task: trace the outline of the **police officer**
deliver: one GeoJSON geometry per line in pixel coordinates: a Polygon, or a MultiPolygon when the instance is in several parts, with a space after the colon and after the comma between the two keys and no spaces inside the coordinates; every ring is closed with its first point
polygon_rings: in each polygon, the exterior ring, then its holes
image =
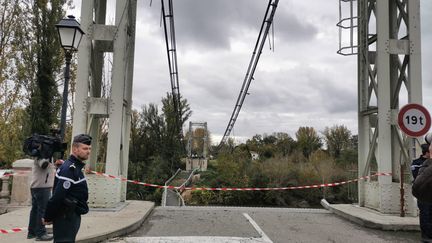
{"type": "Polygon", "coordinates": [[[87,204],[88,196],[88,189],[86,179],[83,173],[83,169],[85,165],[84,161],[88,159],[91,151],[91,142],[92,138],[89,135],[81,134],[74,137],[71,149],[71,155],[57,171],[54,186],[53,194],[48,203],[43,222],[45,224],[53,224],[54,242],[74,242],[80,226],[81,220],[81,215],[87,213],[89,209],[87,204]]]}
{"type": "Polygon", "coordinates": [[[422,153],[419,158],[416,159],[412,161],[411,168],[412,174],[414,179],[417,177],[419,169],[422,167],[423,162],[429,158],[430,158],[429,149],[429,144],[422,144],[421,147],[422,153]]]}

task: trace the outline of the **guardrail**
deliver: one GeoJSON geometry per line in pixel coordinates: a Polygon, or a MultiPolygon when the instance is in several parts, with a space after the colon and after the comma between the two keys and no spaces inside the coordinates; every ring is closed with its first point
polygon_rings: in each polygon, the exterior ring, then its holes
{"type": "Polygon", "coordinates": [[[174,189],[168,189],[167,187],[176,177],[182,170],[180,169],[178,169],[176,173],[169,179],[165,182],[164,192],[163,193],[161,205],[164,207],[166,206],[167,198],[168,194],[168,190],[170,190],[176,193],[176,194],[179,199],[180,206],[184,206],[185,204],[183,197],[182,198],[181,194],[188,185],[190,185],[193,176],[199,169],[197,168],[192,171],[188,177],[181,185],[174,189]]]}
{"type": "Polygon", "coordinates": [[[176,190],[178,195],[181,200],[181,206],[185,206],[185,203],[183,197],[182,198],[181,193],[186,189],[183,189],[187,186],[189,186],[193,176],[198,170],[199,172],[199,169],[197,168],[193,170],[186,181],[180,186],[179,190],[176,190]],[[178,191],[181,190],[180,192],[178,191]]]}
{"type": "Polygon", "coordinates": [[[174,175],[165,182],[165,186],[164,191],[162,196],[162,200],[161,204],[164,208],[166,205],[167,189],[167,187],[166,187],[177,175],[177,174],[181,172],[181,171],[180,167],[174,174],[174,175]]]}

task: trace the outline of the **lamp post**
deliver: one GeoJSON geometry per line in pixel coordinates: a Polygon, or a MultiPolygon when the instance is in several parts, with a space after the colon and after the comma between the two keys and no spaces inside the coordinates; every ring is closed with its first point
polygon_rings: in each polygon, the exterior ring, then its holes
{"type": "Polygon", "coordinates": [[[66,124],[67,103],[68,99],[68,88],[70,77],[70,66],[73,52],[77,51],[82,37],[84,35],[84,31],[80,28],[80,24],[76,21],[74,16],[69,15],[67,19],[62,19],[56,26],[59,34],[61,45],[65,52],[66,65],[64,72],[64,81],[63,100],[61,113],[60,130],[60,136],[62,141],[64,140],[66,124]]]}

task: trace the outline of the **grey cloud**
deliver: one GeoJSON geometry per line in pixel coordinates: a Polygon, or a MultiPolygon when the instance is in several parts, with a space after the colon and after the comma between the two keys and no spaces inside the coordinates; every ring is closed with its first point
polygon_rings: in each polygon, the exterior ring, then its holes
{"type": "Polygon", "coordinates": [[[357,97],[356,84],[347,82],[336,82],[332,78],[331,73],[323,73],[319,71],[315,70],[309,74],[311,78],[310,77],[308,86],[315,90],[319,95],[318,100],[320,100],[321,104],[326,111],[330,113],[342,113],[347,112],[356,111],[357,107],[357,97]]]}
{"type": "Polygon", "coordinates": [[[274,23],[275,35],[283,41],[308,41],[312,39],[318,32],[318,28],[315,26],[305,21],[303,17],[297,16],[292,12],[285,11],[285,12],[281,11],[278,9],[276,14],[274,23]]]}
{"type": "MultiPolygon", "coordinates": [[[[251,31],[257,35],[267,6],[267,1],[255,0],[236,0],[235,2],[231,0],[182,0],[178,1],[174,1],[174,13],[177,43],[178,47],[200,49],[210,48],[225,49],[229,49],[230,45],[230,38],[239,37],[251,31]]],[[[317,32],[317,28],[311,24],[304,21],[304,17],[285,6],[291,1],[280,1],[279,6],[276,12],[275,23],[276,36],[284,41],[291,41],[308,40],[312,39],[317,32]]],[[[153,18],[159,21],[160,15],[160,3],[156,1],[150,9],[146,4],[143,11],[148,11],[152,14],[153,18]]]]}
{"type": "MultiPolygon", "coordinates": [[[[256,76],[257,78],[253,82],[249,90],[250,95],[246,96],[246,99],[242,109],[245,111],[267,113],[271,112],[278,113],[289,113],[304,114],[316,112],[336,115],[337,114],[356,112],[357,107],[356,90],[355,84],[347,83],[337,83],[330,78],[331,74],[322,72],[309,67],[301,67],[292,71],[292,73],[282,72],[276,74],[272,73],[262,73],[256,76]],[[293,76],[297,78],[286,78],[293,76]]],[[[235,101],[232,101],[232,108],[235,101]]]]}
{"type": "MultiPolygon", "coordinates": [[[[357,88],[356,57],[342,57],[337,55],[338,40],[336,24],[338,17],[337,1],[301,0],[281,0],[275,16],[275,26],[276,48],[274,53],[269,51],[267,42],[244,105],[234,128],[234,135],[243,137],[276,131],[285,131],[293,135],[300,125],[314,126],[318,131],[335,124],[345,124],[355,133],[357,122],[357,88]]],[[[235,104],[248,64],[255,39],[259,29],[267,2],[263,0],[174,0],[180,83],[180,92],[189,102],[193,111],[191,121],[207,121],[210,131],[217,136],[223,134],[235,104]],[[230,44],[237,41],[251,45],[251,50],[230,50],[230,44]],[[199,60],[185,60],[191,52],[199,60]]],[[[149,0],[139,1],[134,79],[133,99],[135,108],[150,102],[160,104],[161,98],[171,90],[162,30],[159,26],[160,14],[160,1],[153,1],[153,7],[148,7],[149,0]]],[[[432,1],[421,1],[422,36],[423,94],[424,105],[430,109],[432,102],[432,74],[429,70],[432,60],[431,40],[432,36],[430,21],[432,14],[432,1]]]]}

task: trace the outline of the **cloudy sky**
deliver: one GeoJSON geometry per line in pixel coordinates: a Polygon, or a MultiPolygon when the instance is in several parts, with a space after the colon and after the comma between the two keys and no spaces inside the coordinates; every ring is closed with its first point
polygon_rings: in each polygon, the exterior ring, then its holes
{"type": "MultiPolygon", "coordinates": [[[[357,63],[356,56],[343,56],[336,54],[339,44],[338,29],[335,24],[339,21],[339,0],[281,0],[276,11],[274,26],[274,49],[270,51],[270,44],[266,44],[244,104],[231,135],[239,142],[256,134],[270,134],[274,132],[287,132],[293,137],[300,126],[311,126],[320,132],[334,125],[346,125],[355,135],[357,131],[357,63]]],[[[174,0],[174,7],[180,92],[188,101],[193,111],[191,122],[207,122],[214,143],[218,143],[223,135],[242,85],[268,1],[261,0],[174,0]]],[[[160,1],[138,0],[133,105],[137,110],[144,104],[154,103],[159,104],[162,97],[171,90],[163,32],[160,22],[160,1]]],[[[432,74],[426,70],[432,64],[432,49],[430,44],[432,37],[431,17],[432,1],[422,0],[422,29],[423,91],[424,106],[432,109],[432,97],[427,95],[432,92],[432,74]]],[[[109,0],[108,23],[113,23],[115,2],[109,0]]],[[[75,0],[76,9],[67,12],[73,14],[79,17],[81,1],[75,0]]]]}

